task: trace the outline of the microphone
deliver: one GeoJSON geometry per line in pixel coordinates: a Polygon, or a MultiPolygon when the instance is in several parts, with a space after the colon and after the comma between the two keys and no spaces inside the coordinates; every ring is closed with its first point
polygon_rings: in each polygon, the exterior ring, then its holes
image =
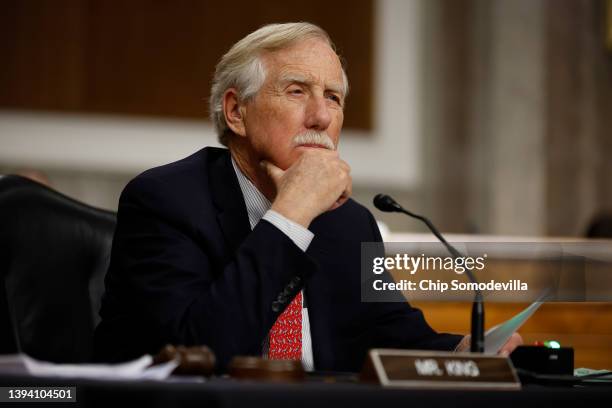
{"type": "MultiPolygon", "coordinates": [[[[457,249],[450,245],[428,218],[411,212],[405,209],[391,197],[385,194],[378,194],[373,198],[373,203],[378,210],[385,212],[399,212],[420,220],[425,223],[430,230],[446,248],[454,258],[464,257],[457,249]]],[[[481,290],[475,289],[475,296],[472,308],[471,321],[471,351],[480,353],[484,352],[484,305],[481,290]]],[[[466,267],[466,274],[470,282],[478,284],[478,282],[471,270],[466,267]]]]}

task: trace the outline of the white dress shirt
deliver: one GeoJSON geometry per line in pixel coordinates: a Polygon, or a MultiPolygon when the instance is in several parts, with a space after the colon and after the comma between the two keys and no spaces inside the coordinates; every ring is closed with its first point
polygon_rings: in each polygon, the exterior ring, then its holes
{"type": "MultiPolygon", "coordinates": [[[[306,228],[288,219],[282,215],[270,209],[271,203],[242,172],[237,165],[232,156],[232,164],[238,179],[245,203],[251,228],[252,230],[261,219],[264,219],[272,224],[290,238],[301,250],[305,252],[315,235],[306,228]]],[[[301,360],[305,370],[310,371],[314,370],[314,364],[312,350],[312,344],[309,323],[308,309],[302,306],[302,356],[301,360]]]]}

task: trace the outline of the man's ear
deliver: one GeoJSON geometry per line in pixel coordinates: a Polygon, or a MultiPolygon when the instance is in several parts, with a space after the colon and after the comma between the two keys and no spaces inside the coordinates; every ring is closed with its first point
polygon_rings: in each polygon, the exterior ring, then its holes
{"type": "Polygon", "coordinates": [[[223,112],[227,124],[234,134],[245,137],[246,135],[243,112],[243,106],[239,99],[237,90],[234,88],[229,88],[224,92],[223,99],[223,112]]]}

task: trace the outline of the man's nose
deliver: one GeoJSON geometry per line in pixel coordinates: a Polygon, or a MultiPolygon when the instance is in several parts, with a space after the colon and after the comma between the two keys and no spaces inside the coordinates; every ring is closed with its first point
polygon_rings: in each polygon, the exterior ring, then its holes
{"type": "Polygon", "coordinates": [[[316,95],[309,98],[306,115],[306,121],[305,126],[309,129],[313,129],[322,131],[327,129],[331,123],[332,119],[331,113],[325,97],[316,95]]]}

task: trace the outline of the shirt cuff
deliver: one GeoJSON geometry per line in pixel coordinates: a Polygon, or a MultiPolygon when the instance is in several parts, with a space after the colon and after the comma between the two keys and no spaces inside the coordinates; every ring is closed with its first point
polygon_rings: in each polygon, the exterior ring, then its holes
{"type": "Polygon", "coordinates": [[[290,220],[274,210],[268,210],[262,218],[275,226],[291,239],[303,252],[306,252],[314,236],[314,234],[306,228],[290,220]]]}

